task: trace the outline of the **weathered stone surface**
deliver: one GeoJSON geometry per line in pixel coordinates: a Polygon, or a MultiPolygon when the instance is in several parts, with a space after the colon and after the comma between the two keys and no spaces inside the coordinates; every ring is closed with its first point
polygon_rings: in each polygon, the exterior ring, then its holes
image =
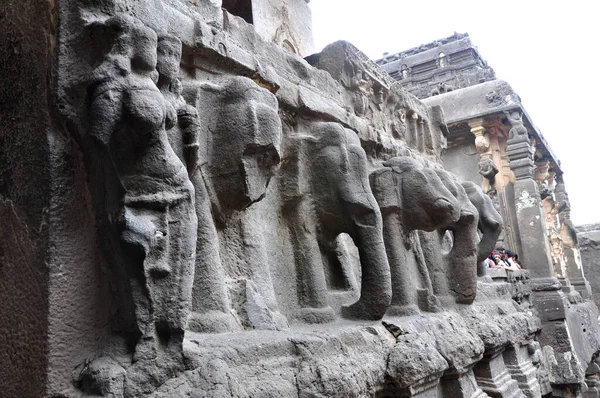
{"type": "MultiPolygon", "coordinates": [[[[305,60],[299,56],[309,47],[308,7],[302,0],[287,0],[278,8],[273,1],[63,1],[42,6],[6,2],[0,44],[7,55],[0,65],[7,76],[1,85],[3,123],[0,138],[0,283],[1,361],[15,365],[9,372],[0,368],[0,390],[10,396],[69,396],[92,395],[120,397],[225,396],[350,396],[483,397],[532,395],[563,389],[595,374],[589,364],[600,349],[596,307],[582,299],[568,301],[558,280],[549,277],[530,253],[539,254],[539,242],[522,241],[535,281],[524,271],[485,275],[479,264],[502,230],[491,181],[498,174],[483,173],[491,188],[484,191],[443,169],[441,159],[449,133],[441,107],[425,105],[349,43],[337,42],[305,60]],[[543,348],[524,348],[537,340],[543,348]],[[34,61],[24,74],[22,64],[34,61]]],[[[537,185],[529,178],[535,149],[527,138],[529,124],[513,112],[507,122],[513,127],[509,165],[522,169],[514,192],[528,192],[537,206],[537,185]]],[[[478,129],[477,151],[487,145],[483,129],[478,129]]]]}
{"type": "Polygon", "coordinates": [[[592,294],[591,298],[597,306],[600,306],[600,278],[597,276],[600,269],[600,260],[597,255],[600,245],[600,225],[596,224],[577,226],[577,235],[581,256],[581,261],[584,273],[591,286],[592,294]]]}
{"type": "MultiPolygon", "coordinates": [[[[569,353],[574,359],[569,366],[550,366],[539,361],[538,376],[541,394],[548,394],[551,390],[555,396],[571,396],[579,393],[579,386],[573,385],[570,374],[582,381],[580,371],[573,371],[579,364],[593,361],[597,339],[589,335],[583,339],[589,324],[585,319],[595,319],[596,307],[586,300],[591,294],[579,256],[578,240],[570,218],[570,206],[565,189],[561,164],[525,110],[519,97],[506,82],[495,79],[494,75],[466,34],[456,34],[450,37],[432,42],[397,54],[386,56],[377,62],[406,89],[424,99],[424,104],[443,107],[448,125],[448,149],[443,155],[444,166],[464,180],[481,187],[504,221],[504,231],[494,237],[499,242],[480,242],[488,252],[495,248],[517,252],[527,272],[488,268],[488,275],[494,282],[508,282],[513,299],[527,307],[532,304],[531,311],[540,317],[542,330],[536,338],[550,352],[569,353]],[[583,318],[576,327],[574,319],[583,318]]],[[[424,252],[439,252],[438,246],[424,247],[424,252]]]]}
{"type": "Polygon", "coordinates": [[[429,272],[421,249],[417,230],[432,231],[454,223],[458,219],[460,210],[456,199],[433,170],[426,169],[416,160],[405,157],[397,157],[383,163],[385,167],[374,171],[370,177],[377,201],[382,210],[384,219],[383,226],[384,240],[391,271],[391,277],[393,293],[389,313],[395,315],[411,315],[419,312],[419,289],[430,297],[434,293],[429,272]]]}
{"type": "Polygon", "coordinates": [[[484,193],[480,187],[469,181],[464,181],[462,185],[470,201],[475,207],[479,216],[478,219],[478,228],[481,233],[481,235],[477,250],[478,275],[482,276],[486,274],[482,268],[481,263],[485,260],[494,249],[498,238],[502,230],[502,226],[503,222],[501,216],[496,210],[490,197],[484,193]]]}

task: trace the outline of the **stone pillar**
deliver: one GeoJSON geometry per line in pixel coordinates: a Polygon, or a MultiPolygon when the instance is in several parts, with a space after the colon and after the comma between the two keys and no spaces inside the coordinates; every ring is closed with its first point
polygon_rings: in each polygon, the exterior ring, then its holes
{"type": "Polygon", "coordinates": [[[419,115],[413,111],[410,115],[407,122],[407,126],[406,141],[409,146],[413,148],[417,148],[418,125],[418,121],[419,115]]]}
{"type": "Polygon", "coordinates": [[[584,268],[584,272],[591,286],[592,292],[592,299],[596,305],[600,307],[600,259],[597,254],[600,249],[600,224],[591,224],[589,225],[578,226],[578,233],[577,237],[584,268]]]}
{"type": "Polygon", "coordinates": [[[587,386],[587,390],[582,394],[582,398],[600,398],[600,368],[597,363],[598,359],[596,358],[588,367],[586,371],[586,377],[585,382],[587,386]]]}
{"type": "Polygon", "coordinates": [[[490,147],[490,142],[489,137],[484,126],[483,125],[485,121],[481,118],[469,120],[468,124],[471,129],[471,133],[475,136],[475,144],[482,158],[486,157],[491,158],[492,154],[490,147]]]}
{"type": "Polygon", "coordinates": [[[547,181],[549,177],[549,172],[550,162],[547,160],[543,160],[541,161],[535,162],[536,169],[535,170],[534,176],[533,178],[541,184],[543,185],[547,185],[547,181]]]}
{"type": "Polygon", "coordinates": [[[442,378],[441,389],[441,394],[437,396],[460,398],[483,398],[488,396],[477,384],[473,370],[474,369],[470,369],[464,374],[453,373],[446,375],[442,378]]]}
{"type": "Polygon", "coordinates": [[[558,214],[560,225],[560,236],[563,244],[564,260],[567,276],[571,283],[584,299],[591,298],[591,288],[589,283],[585,277],[583,270],[577,237],[577,232],[570,218],[570,205],[562,178],[560,178],[555,190],[557,199],[557,206],[559,210],[558,214]]]}
{"type": "Polygon", "coordinates": [[[516,178],[514,185],[516,210],[522,250],[519,256],[525,267],[530,270],[533,278],[548,278],[553,276],[553,268],[550,256],[550,251],[545,223],[544,213],[541,206],[537,183],[533,178],[534,168],[533,155],[534,151],[529,141],[527,134],[516,134],[511,134],[511,139],[508,140],[507,153],[510,163],[510,167],[516,178]]]}
{"type": "Polygon", "coordinates": [[[548,172],[547,184],[550,191],[553,192],[555,188],[556,184],[556,178],[557,172],[551,168],[550,168],[548,172]]]}
{"type": "Polygon", "coordinates": [[[580,361],[574,347],[574,342],[570,335],[571,331],[567,322],[569,303],[562,289],[562,285],[554,276],[554,269],[550,256],[550,248],[546,224],[537,183],[534,179],[535,164],[533,159],[534,151],[529,139],[527,130],[523,123],[521,114],[517,111],[507,112],[508,119],[512,126],[507,143],[507,155],[516,178],[514,185],[515,203],[519,230],[522,247],[519,256],[525,268],[530,270],[532,277],[532,292],[530,299],[534,311],[540,318],[542,326],[538,339],[548,363],[549,378],[552,385],[553,395],[566,396],[574,389],[574,380],[584,381],[580,361]]]}
{"type": "Polygon", "coordinates": [[[498,172],[498,167],[495,165],[493,160],[489,133],[486,132],[486,129],[483,125],[485,121],[481,118],[475,119],[468,122],[471,132],[475,137],[475,145],[479,153],[480,158],[479,167],[479,173],[483,176],[482,190],[489,195],[491,191],[495,190],[495,177],[498,172]]]}

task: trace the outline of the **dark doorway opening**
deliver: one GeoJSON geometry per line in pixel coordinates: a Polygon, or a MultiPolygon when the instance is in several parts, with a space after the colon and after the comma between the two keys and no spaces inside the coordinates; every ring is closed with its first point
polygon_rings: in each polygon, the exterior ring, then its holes
{"type": "Polygon", "coordinates": [[[222,7],[232,14],[242,18],[247,22],[251,24],[253,23],[252,6],[252,0],[222,0],[222,7]]]}

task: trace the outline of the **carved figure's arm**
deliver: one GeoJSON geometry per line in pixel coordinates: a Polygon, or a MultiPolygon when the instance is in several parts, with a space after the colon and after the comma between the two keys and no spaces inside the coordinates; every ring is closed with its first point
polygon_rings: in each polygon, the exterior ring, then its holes
{"type": "Polygon", "coordinates": [[[187,104],[178,109],[178,123],[180,124],[182,135],[184,155],[189,176],[193,175],[200,165],[201,161],[200,156],[200,145],[199,141],[200,129],[200,123],[196,109],[192,106],[187,104]]]}

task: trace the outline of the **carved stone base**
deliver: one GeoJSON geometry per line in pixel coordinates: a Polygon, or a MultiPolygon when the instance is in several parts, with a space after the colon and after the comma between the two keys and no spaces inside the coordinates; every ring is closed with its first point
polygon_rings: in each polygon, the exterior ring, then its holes
{"type": "Polygon", "coordinates": [[[220,311],[209,311],[211,312],[201,314],[199,313],[192,313],[188,319],[188,328],[192,331],[200,333],[219,333],[241,331],[241,327],[232,314],[227,314],[220,311]]]}
{"type": "Polygon", "coordinates": [[[518,382],[519,387],[528,398],[535,398],[541,396],[541,389],[537,379],[537,370],[531,361],[528,352],[527,346],[515,346],[513,347],[509,347],[504,353],[504,360],[506,367],[512,378],[518,382]]]}
{"type": "Polygon", "coordinates": [[[588,389],[582,394],[582,398],[600,398],[600,378],[598,374],[588,375],[585,381],[588,389]]]}
{"type": "Polygon", "coordinates": [[[482,391],[477,384],[473,370],[471,369],[466,373],[456,378],[443,378],[441,384],[441,392],[440,396],[446,397],[467,398],[480,398],[489,397],[486,393],[482,391]]]}
{"type": "Polygon", "coordinates": [[[437,398],[444,395],[441,392],[441,387],[439,383],[441,374],[436,374],[429,377],[414,385],[404,389],[399,390],[390,385],[390,388],[381,390],[376,393],[376,398],[393,398],[400,397],[423,398],[437,398]]]}
{"type": "Polygon", "coordinates": [[[592,293],[590,284],[589,283],[586,279],[587,278],[570,278],[570,281],[573,286],[577,292],[579,292],[582,298],[584,299],[588,299],[590,298],[592,293]]]}
{"type": "Polygon", "coordinates": [[[499,352],[494,355],[486,357],[474,367],[474,371],[477,384],[485,393],[494,398],[510,398],[525,397],[524,393],[519,389],[519,385],[516,381],[512,379],[505,365],[503,357],[499,352]]]}
{"type": "Polygon", "coordinates": [[[391,305],[386,314],[389,316],[407,316],[416,315],[420,314],[420,311],[417,305],[391,305]]]}
{"type": "Polygon", "coordinates": [[[327,323],[332,321],[336,319],[336,315],[331,307],[325,307],[323,308],[304,308],[297,311],[294,315],[295,319],[304,323],[310,324],[314,324],[327,323]]]}
{"type": "Polygon", "coordinates": [[[553,385],[552,393],[551,398],[568,398],[581,397],[581,385],[567,385],[555,386],[553,385]]]}

